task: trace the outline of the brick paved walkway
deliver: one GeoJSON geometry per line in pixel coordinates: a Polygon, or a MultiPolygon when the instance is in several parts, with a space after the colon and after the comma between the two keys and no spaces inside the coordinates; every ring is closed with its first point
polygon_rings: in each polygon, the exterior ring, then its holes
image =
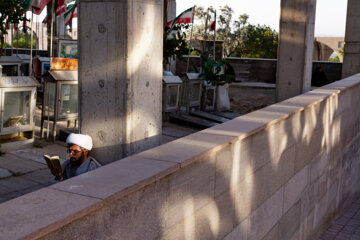
{"type": "Polygon", "coordinates": [[[360,240],[360,198],[356,201],[326,230],[318,240],[360,240]]]}

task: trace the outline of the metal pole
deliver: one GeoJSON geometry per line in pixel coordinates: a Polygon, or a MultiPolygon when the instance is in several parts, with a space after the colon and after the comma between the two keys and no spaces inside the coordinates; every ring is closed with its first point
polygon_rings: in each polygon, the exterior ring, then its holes
{"type": "Polygon", "coordinates": [[[209,11],[209,8],[207,9],[206,18],[205,25],[204,34],[203,45],[202,49],[203,53],[205,52],[206,48],[207,32],[208,24],[209,11]]]}
{"type": "MultiPolygon", "coordinates": [[[[51,26],[50,47],[50,62],[53,55],[53,37],[54,13],[54,0],[52,1],[51,18],[51,26]]],[[[49,127],[50,104],[50,98],[49,89],[47,93],[49,95],[48,98],[48,108],[47,125],[47,139],[49,139],[49,127]]],[[[46,94],[46,89],[44,89],[44,90],[46,94]]],[[[56,99],[55,100],[56,102],[56,99]]],[[[55,116],[55,113],[54,114],[55,116]]]]}
{"type": "Polygon", "coordinates": [[[191,42],[193,31],[193,27],[194,15],[196,4],[193,8],[192,15],[192,20],[191,24],[192,24],[190,36],[189,47],[187,62],[186,72],[188,72],[189,64],[189,58],[191,46],[191,42]]]}
{"type": "Polygon", "coordinates": [[[213,21],[215,21],[214,36],[213,51],[213,58],[215,62],[216,47],[216,9],[215,11],[215,20],[213,21]]]}
{"type": "Polygon", "coordinates": [[[32,47],[33,43],[33,7],[31,7],[31,32],[30,47],[30,56],[29,71],[29,75],[31,78],[32,74],[32,57],[33,45],[32,47]]]}
{"type": "Polygon", "coordinates": [[[54,18],[55,18],[54,15],[54,0],[52,2],[51,17],[51,32],[50,41],[51,39],[50,44],[50,58],[54,57],[53,56],[53,38],[54,18]]]}
{"type": "Polygon", "coordinates": [[[13,55],[13,39],[14,41],[13,33],[14,35],[13,30],[13,25],[15,24],[11,24],[11,55],[13,55]]]}
{"type": "Polygon", "coordinates": [[[38,51],[40,47],[39,44],[39,28],[38,24],[39,26],[38,22],[39,24],[38,19],[38,15],[36,15],[35,21],[36,25],[36,29],[37,43],[36,42],[37,48],[36,48],[37,50],[35,54],[36,55],[40,54],[39,53],[39,51],[38,51]]]}

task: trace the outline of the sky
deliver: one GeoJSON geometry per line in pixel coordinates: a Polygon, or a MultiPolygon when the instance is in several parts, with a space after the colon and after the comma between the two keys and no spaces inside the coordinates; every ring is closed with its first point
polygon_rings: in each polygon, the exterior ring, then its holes
{"type": "MultiPolygon", "coordinates": [[[[248,14],[249,16],[248,22],[252,24],[268,25],[269,26],[277,31],[279,30],[280,6],[280,0],[177,0],[177,15],[196,4],[198,6],[202,6],[206,9],[207,7],[212,6],[217,9],[221,6],[228,5],[233,9],[235,13],[233,17],[234,18],[244,13],[248,14]]],[[[347,6],[347,0],[317,0],[316,6],[315,27],[315,37],[331,36],[332,37],[343,37],[345,34],[346,10],[347,6]]]]}
{"type": "MultiPolygon", "coordinates": [[[[177,15],[196,4],[198,6],[202,6],[205,8],[212,6],[217,9],[221,6],[228,5],[235,11],[234,18],[244,13],[249,15],[248,22],[252,24],[268,25],[269,26],[277,31],[279,30],[280,6],[280,0],[176,0],[177,8],[177,15]]],[[[347,4],[347,0],[317,0],[316,6],[315,29],[315,37],[321,37],[325,36],[334,37],[344,37],[345,33],[346,12],[347,4]]],[[[44,10],[41,15],[34,21],[41,21],[46,15],[46,11],[44,10]]],[[[72,23],[75,28],[78,26],[76,20],[72,23]]]]}

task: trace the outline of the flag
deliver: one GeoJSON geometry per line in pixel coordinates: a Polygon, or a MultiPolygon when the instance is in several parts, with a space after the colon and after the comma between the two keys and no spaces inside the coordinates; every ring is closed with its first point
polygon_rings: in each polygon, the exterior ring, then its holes
{"type": "Polygon", "coordinates": [[[64,15],[65,19],[65,25],[70,25],[72,21],[73,18],[77,17],[77,2],[75,2],[77,1],[73,2],[67,5],[66,11],[64,15]]]}
{"type": "Polygon", "coordinates": [[[51,21],[51,13],[48,13],[47,15],[42,22],[44,24],[50,23],[51,21]]]}
{"type": "Polygon", "coordinates": [[[213,32],[215,30],[216,26],[216,21],[215,19],[211,25],[210,24],[210,28],[213,32]]]}
{"type": "Polygon", "coordinates": [[[192,21],[193,14],[195,9],[195,7],[193,7],[186,10],[179,15],[174,19],[168,22],[165,26],[165,27],[174,28],[172,27],[176,24],[185,23],[191,23],[192,21]]]}
{"type": "Polygon", "coordinates": [[[65,12],[66,8],[66,5],[65,0],[58,0],[54,3],[56,3],[55,7],[56,5],[55,10],[56,16],[60,15],[60,14],[65,12]]]}
{"type": "Polygon", "coordinates": [[[27,26],[26,22],[28,21],[24,20],[23,23],[23,32],[26,33],[27,33],[27,26]]]}
{"type": "Polygon", "coordinates": [[[22,8],[28,11],[32,11],[35,14],[39,16],[45,7],[51,0],[24,0],[21,5],[22,8]]]}
{"type": "Polygon", "coordinates": [[[42,23],[46,24],[51,22],[51,17],[52,19],[51,12],[51,8],[48,7],[47,10],[47,14],[45,18],[43,19],[42,23]]]}

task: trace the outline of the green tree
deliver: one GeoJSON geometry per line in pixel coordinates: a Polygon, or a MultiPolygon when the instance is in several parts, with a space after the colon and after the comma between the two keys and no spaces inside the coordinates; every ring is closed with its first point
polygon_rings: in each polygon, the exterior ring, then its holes
{"type": "Polygon", "coordinates": [[[242,31],[240,43],[236,48],[232,55],[235,56],[254,58],[277,58],[278,34],[274,29],[273,31],[270,27],[263,25],[257,25],[247,24],[242,31]]]}
{"type": "MultiPolygon", "coordinates": [[[[224,56],[257,58],[277,58],[278,33],[276,31],[265,25],[253,25],[248,23],[249,14],[241,14],[237,19],[232,22],[233,12],[230,6],[225,5],[219,9],[217,17],[216,36],[216,40],[224,40],[224,56]]],[[[215,9],[211,6],[206,10],[201,6],[196,8],[195,15],[195,20],[193,30],[193,38],[201,39],[205,38],[210,39],[214,39],[214,31],[209,30],[210,24],[213,22],[215,9]],[[206,32],[205,30],[205,26],[209,26],[206,32]],[[205,22],[208,18],[208,23],[205,22]]],[[[202,49],[202,53],[206,50],[202,49]]]]}
{"type": "Polygon", "coordinates": [[[207,30],[206,35],[205,37],[205,26],[209,27],[212,21],[213,21],[215,9],[211,6],[206,10],[201,6],[195,8],[195,20],[193,28],[193,37],[196,38],[201,38],[201,39],[205,38],[209,38],[213,36],[212,33],[207,30]]]}
{"type": "MultiPolygon", "coordinates": [[[[337,54],[335,57],[332,57],[328,59],[328,61],[333,62],[340,62],[340,58],[337,54]]],[[[339,50],[339,54],[343,57],[344,57],[344,47],[343,47],[339,50]]]]}
{"type": "Polygon", "coordinates": [[[169,62],[170,57],[171,58],[175,59],[177,55],[180,60],[184,60],[183,56],[188,54],[189,50],[186,38],[186,31],[184,30],[188,29],[189,25],[187,24],[181,24],[179,25],[174,25],[176,26],[172,28],[174,29],[167,28],[166,27],[164,31],[163,42],[163,64],[164,68],[169,62]]]}
{"type": "Polygon", "coordinates": [[[242,14],[234,21],[232,30],[227,36],[227,41],[225,41],[225,54],[228,58],[230,56],[237,57],[241,57],[241,55],[236,55],[237,49],[238,51],[240,47],[241,49],[241,44],[246,35],[246,30],[245,26],[246,26],[249,15],[245,14],[242,14]]]}
{"type": "Polygon", "coordinates": [[[2,51],[4,46],[4,37],[7,33],[7,25],[12,23],[13,24],[17,24],[21,21],[23,21],[27,19],[24,15],[24,10],[21,6],[22,1],[24,0],[1,0],[0,3],[0,56],[2,55],[2,51]]]}
{"type": "MultiPolygon", "coordinates": [[[[17,31],[14,36],[13,45],[14,48],[30,48],[31,42],[31,30],[27,29],[27,33],[26,34],[21,30],[17,31]]],[[[36,40],[37,39],[33,38],[32,42],[32,46],[35,50],[36,46],[36,40]]]]}

